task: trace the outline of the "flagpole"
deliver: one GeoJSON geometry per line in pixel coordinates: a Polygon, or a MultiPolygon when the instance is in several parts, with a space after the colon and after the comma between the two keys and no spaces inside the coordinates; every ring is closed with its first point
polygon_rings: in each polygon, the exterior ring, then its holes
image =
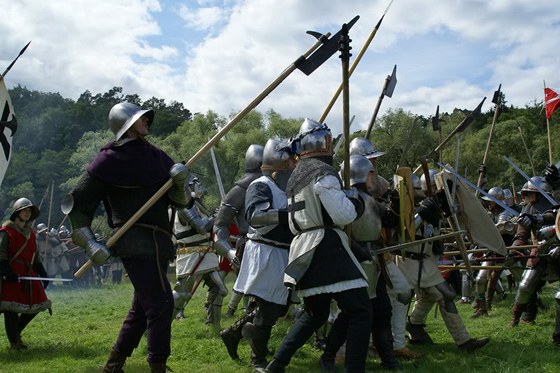
{"type": "MultiPolygon", "coordinates": [[[[552,147],[551,140],[551,136],[550,121],[548,117],[549,116],[545,114],[546,119],[547,123],[547,134],[548,138],[549,158],[549,164],[553,165],[552,147]]],[[[544,80],[543,79],[543,83],[545,91],[546,91],[546,84],[544,80]]],[[[545,94],[545,107],[546,105],[546,92],[545,94]]],[[[546,109],[545,112],[546,114],[546,109]]]]}

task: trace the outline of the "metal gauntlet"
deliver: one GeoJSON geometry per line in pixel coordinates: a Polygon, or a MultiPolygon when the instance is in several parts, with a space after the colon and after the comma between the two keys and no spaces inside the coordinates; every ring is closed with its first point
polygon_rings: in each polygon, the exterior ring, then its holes
{"type": "Polygon", "coordinates": [[[72,231],[72,236],[71,236],[73,243],[85,249],[86,254],[91,261],[96,264],[101,264],[108,260],[111,255],[106,245],[96,240],[93,232],[90,227],[81,227],[83,228],[76,229],[72,231]]]}
{"type": "Polygon", "coordinates": [[[200,235],[205,235],[211,231],[213,224],[213,218],[204,218],[199,215],[196,209],[193,207],[189,209],[185,208],[178,211],[178,216],[181,222],[185,222],[197,231],[200,235]]]}

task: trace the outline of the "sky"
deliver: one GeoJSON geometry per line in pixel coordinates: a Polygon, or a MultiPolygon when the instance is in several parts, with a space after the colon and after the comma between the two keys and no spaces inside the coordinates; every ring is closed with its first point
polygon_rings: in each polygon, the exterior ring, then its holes
{"type": "MultiPolygon", "coordinates": [[[[358,14],[360,18],[350,30],[353,62],[386,10],[383,20],[372,42],[355,68],[349,83],[350,115],[356,115],[352,130],[367,129],[387,76],[397,64],[397,84],[392,97],[383,98],[378,118],[389,109],[401,108],[414,114],[433,116],[438,104],[441,112],[450,112],[455,108],[472,109],[487,96],[483,111],[491,110],[493,92],[501,85],[508,104],[520,107],[544,100],[543,83],[552,88],[560,88],[560,47],[560,9],[555,1],[544,0],[320,0],[48,0],[0,0],[4,20],[0,24],[0,74],[28,42],[32,43],[4,79],[9,89],[19,84],[31,90],[60,93],[64,97],[76,100],[82,92],[103,93],[119,85],[125,94],[139,94],[144,101],[152,97],[180,102],[193,113],[205,113],[210,109],[226,117],[245,108],[295,61],[315,44],[315,39],[305,32],[309,30],[333,34],[358,14]]],[[[308,77],[298,70],[293,72],[256,107],[262,112],[272,109],[284,117],[320,118],[342,80],[342,65],[338,52],[308,77]]],[[[343,104],[340,97],[325,120],[335,134],[342,132],[343,104]]]]}

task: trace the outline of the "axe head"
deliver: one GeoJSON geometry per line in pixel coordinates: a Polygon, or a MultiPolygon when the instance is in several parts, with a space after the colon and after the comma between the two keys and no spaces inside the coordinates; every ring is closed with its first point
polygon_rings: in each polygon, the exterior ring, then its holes
{"type": "Polygon", "coordinates": [[[432,117],[432,123],[433,131],[439,131],[441,127],[439,116],[439,105],[438,105],[436,110],[436,114],[432,117]]]}
{"type": "MultiPolygon", "coordinates": [[[[341,30],[340,29],[337,33],[330,38],[319,48],[307,58],[298,62],[295,66],[306,75],[310,75],[314,71],[332,56],[335,52],[339,50],[341,30]]],[[[347,23],[347,28],[350,29],[356,22],[359,18],[359,16],[355,16],[351,21],[347,23]]]]}
{"type": "Polygon", "coordinates": [[[385,96],[391,98],[395,88],[397,81],[396,73],[397,65],[394,65],[394,66],[393,70],[391,74],[388,78],[387,87],[385,92],[385,96]]]}

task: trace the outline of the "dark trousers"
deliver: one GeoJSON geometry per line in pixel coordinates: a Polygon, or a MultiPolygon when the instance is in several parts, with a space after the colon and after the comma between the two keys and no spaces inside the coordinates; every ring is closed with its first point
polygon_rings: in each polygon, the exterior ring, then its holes
{"type": "MultiPolygon", "coordinates": [[[[382,362],[389,364],[394,361],[393,342],[391,324],[392,309],[384,278],[380,275],[376,289],[376,297],[371,299],[372,315],[371,332],[374,344],[382,362]]],[[[346,340],[347,336],[348,323],[349,315],[343,311],[337,317],[327,337],[324,358],[334,361],[337,352],[346,340]]]]}
{"type": "Polygon", "coordinates": [[[134,289],[132,304],[124,321],[113,349],[120,354],[129,357],[138,345],[144,333],[147,332],[147,361],[151,363],[158,363],[165,362],[170,354],[171,324],[174,301],[171,288],[166,276],[167,262],[161,264],[160,268],[155,260],[132,258],[123,258],[122,261],[134,289]]]}
{"type": "Polygon", "coordinates": [[[313,334],[319,328],[327,321],[330,310],[330,304],[332,299],[336,300],[338,306],[348,317],[346,336],[345,372],[365,372],[365,366],[372,320],[371,304],[365,286],[364,288],[352,289],[337,293],[330,293],[317,295],[304,298],[304,312],[294,323],[274,355],[274,359],[286,367],[295,353],[313,334]]]}
{"type": "Polygon", "coordinates": [[[5,328],[8,339],[10,343],[17,343],[18,340],[21,333],[29,323],[37,314],[20,314],[13,312],[3,311],[4,315],[4,320],[5,328]]]}

